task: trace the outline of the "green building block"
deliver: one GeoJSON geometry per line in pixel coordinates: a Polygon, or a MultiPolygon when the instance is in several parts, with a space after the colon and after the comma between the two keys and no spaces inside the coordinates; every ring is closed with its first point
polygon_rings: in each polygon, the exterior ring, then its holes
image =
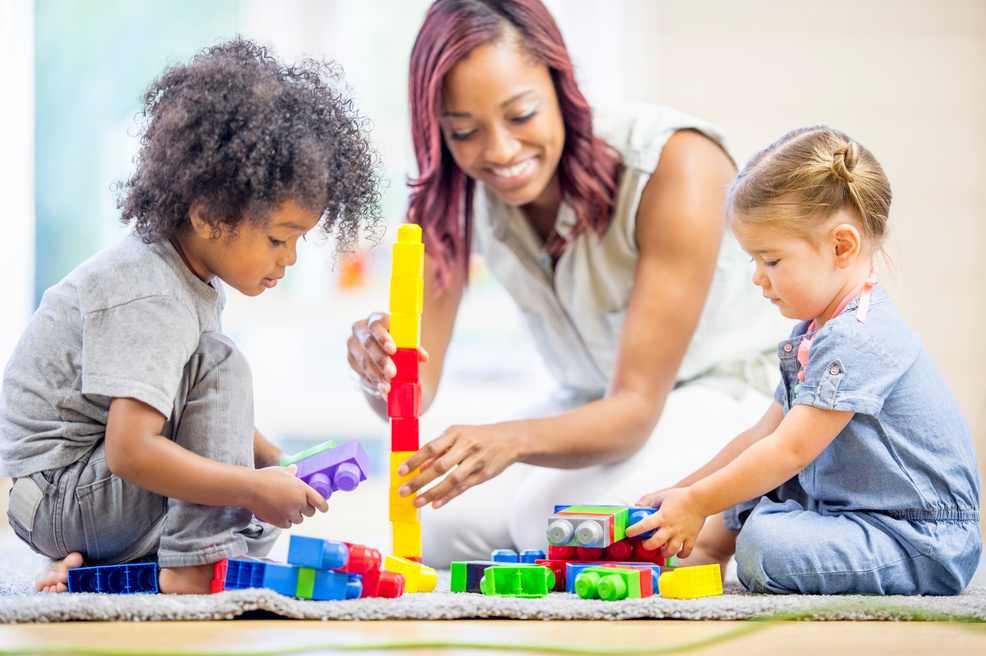
{"type": "Polygon", "coordinates": [[[336,446],[335,442],[331,439],[322,443],[309,448],[291,456],[287,456],[280,461],[279,466],[285,467],[332,448],[336,446]]]}
{"type": "Polygon", "coordinates": [[[316,571],[312,568],[300,567],[298,577],[298,584],[296,596],[303,599],[312,599],[314,592],[315,575],[316,571]]]}
{"type": "Polygon", "coordinates": [[[582,571],[575,580],[575,591],[582,599],[593,599],[597,598],[609,601],[614,601],[627,598],[640,598],[653,595],[650,570],[641,568],[591,567],[582,571]],[[646,589],[642,589],[642,580],[646,576],[646,589]]]}
{"type": "Polygon", "coordinates": [[[546,596],[553,588],[555,580],[554,573],[548,568],[541,565],[531,564],[489,566],[480,582],[481,591],[487,595],[530,598],[546,596]]]}

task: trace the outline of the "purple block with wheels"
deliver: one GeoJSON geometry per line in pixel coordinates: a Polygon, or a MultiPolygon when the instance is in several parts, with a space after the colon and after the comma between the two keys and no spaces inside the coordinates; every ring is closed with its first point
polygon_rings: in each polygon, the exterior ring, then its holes
{"type": "Polygon", "coordinates": [[[320,493],[327,500],[335,490],[350,491],[356,488],[360,482],[366,479],[366,473],[370,468],[370,461],[359,440],[354,440],[326,450],[296,462],[298,469],[295,475],[320,493]]]}

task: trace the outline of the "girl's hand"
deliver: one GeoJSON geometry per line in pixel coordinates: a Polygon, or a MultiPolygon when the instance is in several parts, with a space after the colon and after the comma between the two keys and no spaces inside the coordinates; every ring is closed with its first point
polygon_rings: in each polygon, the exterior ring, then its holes
{"type": "Polygon", "coordinates": [[[431,502],[436,510],[471,487],[496,476],[519,458],[515,439],[504,426],[495,424],[484,426],[452,426],[437,438],[428,443],[404,462],[398,469],[398,476],[406,476],[420,467],[420,472],[399,488],[399,495],[406,496],[418,491],[444,474],[449,473],[443,481],[419,495],[413,504],[419,508],[431,502]]]}
{"type": "Polygon", "coordinates": [[[664,498],[666,496],[667,492],[675,488],[665,488],[642,496],[636,503],[635,506],[644,507],[651,507],[660,508],[664,498]]]}
{"type": "Polygon", "coordinates": [[[270,467],[254,471],[255,481],[252,487],[254,491],[254,499],[245,507],[258,518],[274,526],[285,529],[302,522],[304,518],[313,516],[316,510],[323,512],[327,511],[328,505],[326,501],[319,493],[295,476],[297,469],[295,464],[288,467],[270,467]]]}
{"type": "MultiPolygon", "coordinates": [[[[363,384],[364,390],[371,394],[375,392],[379,395],[386,396],[391,390],[390,379],[397,373],[396,366],[391,357],[397,351],[397,346],[389,332],[390,322],[390,314],[382,312],[374,312],[366,319],[355,322],[352,327],[352,335],[347,339],[348,361],[352,370],[358,374],[363,384]]],[[[419,361],[426,362],[429,356],[424,349],[419,347],[419,361]]]]}
{"type": "Polygon", "coordinates": [[[689,487],[659,491],[645,496],[640,500],[651,498],[659,504],[660,510],[626,529],[626,535],[632,537],[656,528],[656,532],[642,543],[646,549],[660,550],[663,557],[678,555],[685,559],[692,551],[697,535],[705,523],[706,515],[697,508],[692,500],[689,487]]]}

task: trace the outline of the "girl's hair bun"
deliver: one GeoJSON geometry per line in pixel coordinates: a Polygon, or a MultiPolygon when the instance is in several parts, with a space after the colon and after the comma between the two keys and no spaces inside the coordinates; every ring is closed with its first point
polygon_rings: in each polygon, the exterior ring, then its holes
{"type": "Polygon", "coordinates": [[[836,176],[840,179],[848,183],[854,182],[854,177],[853,172],[856,167],[858,160],[858,147],[855,141],[850,141],[846,147],[837,151],[833,154],[833,158],[831,167],[836,176]]]}

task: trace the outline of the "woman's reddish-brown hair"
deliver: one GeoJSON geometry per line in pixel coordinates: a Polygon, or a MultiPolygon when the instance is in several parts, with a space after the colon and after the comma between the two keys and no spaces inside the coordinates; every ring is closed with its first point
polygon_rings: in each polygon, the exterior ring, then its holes
{"type": "Polygon", "coordinates": [[[459,267],[467,274],[472,234],[472,207],[475,184],[455,163],[444,142],[438,120],[442,104],[442,86],[446,74],[469,51],[482,44],[498,41],[513,32],[521,46],[537,61],[549,67],[565,127],[565,144],[558,168],[562,196],[574,209],[577,223],[568,241],[555,240],[551,255],[558,256],[576,235],[589,231],[601,236],[610,224],[620,156],[605,142],[592,134],[591,108],[577,87],[571,60],[555,21],[539,0],[438,0],[430,7],[412,50],[409,81],[413,139],[419,174],[410,184],[409,220],[421,226],[426,246],[433,257],[437,289],[446,287],[453,267],[459,267]]]}

